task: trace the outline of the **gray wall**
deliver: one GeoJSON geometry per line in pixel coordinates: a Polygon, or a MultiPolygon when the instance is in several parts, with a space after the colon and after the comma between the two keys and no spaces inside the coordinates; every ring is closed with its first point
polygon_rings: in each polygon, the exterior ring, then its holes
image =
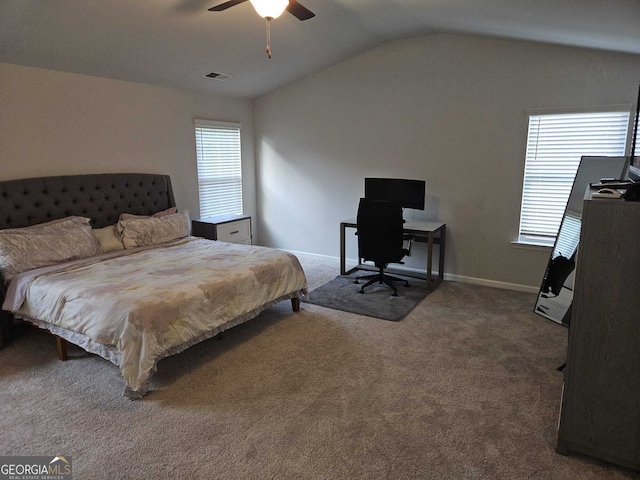
{"type": "MultiPolygon", "coordinates": [[[[528,109],[571,108],[634,103],[640,69],[640,56],[468,36],[436,35],[393,42],[322,71],[254,101],[212,96],[126,82],[0,63],[0,180],[33,176],[120,171],[162,172],[171,174],[179,206],[198,216],[197,182],[193,118],[242,122],[244,191],[247,212],[254,216],[254,232],[260,244],[337,257],[340,220],[353,216],[363,189],[363,177],[376,175],[426,179],[427,183],[427,211],[407,213],[409,218],[439,219],[448,223],[447,273],[453,278],[511,287],[540,285],[549,251],[518,248],[511,244],[517,233],[528,109]]],[[[422,245],[408,264],[415,267],[425,262],[422,245]]],[[[351,240],[350,256],[356,257],[351,240]]]]}
{"type": "Polygon", "coordinates": [[[241,122],[243,169],[245,211],[255,216],[255,173],[252,101],[197,94],[154,86],[0,63],[0,180],[53,175],[119,172],[141,172],[170,174],[179,209],[189,209],[192,217],[197,219],[199,211],[194,124],[195,118],[241,122]]]}
{"type": "MultiPolygon", "coordinates": [[[[424,179],[427,183],[427,209],[406,214],[408,218],[446,221],[448,229],[446,272],[450,278],[526,290],[539,288],[550,250],[516,247],[512,243],[517,237],[529,109],[572,108],[635,103],[640,69],[640,56],[481,37],[453,35],[435,35],[393,42],[346,61],[257,99],[254,103],[258,186],[257,203],[261,244],[329,256],[339,256],[339,221],[355,215],[365,176],[384,176],[424,179]]],[[[425,251],[418,249],[409,266],[423,265],[425,251]]],[[[352,245],[349,256],[356,256],[352,245]]]]}

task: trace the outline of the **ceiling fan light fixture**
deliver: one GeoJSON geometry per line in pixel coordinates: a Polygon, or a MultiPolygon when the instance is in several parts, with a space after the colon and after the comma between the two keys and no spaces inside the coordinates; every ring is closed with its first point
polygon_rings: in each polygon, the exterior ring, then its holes
{"type": "Polygon", "coordinates": [[[259,15],[264,18],[271,19],[276,18],[281,15],[288,5],[290,0],[249,0],[259,15]]]}

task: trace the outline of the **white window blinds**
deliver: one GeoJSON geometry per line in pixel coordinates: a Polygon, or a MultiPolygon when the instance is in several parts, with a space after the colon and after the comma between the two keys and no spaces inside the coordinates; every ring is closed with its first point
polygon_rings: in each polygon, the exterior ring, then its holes
{"type": "Polygon", "coordinates": [[[240,133],[240,124],[218,123],[196,120],[195,124],[197,159],[200,211],[200,217],[204,218],[221,214],[243,214],[240,133]]]}
{"type": "Polygon", "coordinates": [[[576,173],[582,156],[624,156],[629,120],[629,111],[617,112],[602,112],[536,115],[530,116],[525,166],[519,237],[519,242],[553,246],[559,228],[576,173]]]}

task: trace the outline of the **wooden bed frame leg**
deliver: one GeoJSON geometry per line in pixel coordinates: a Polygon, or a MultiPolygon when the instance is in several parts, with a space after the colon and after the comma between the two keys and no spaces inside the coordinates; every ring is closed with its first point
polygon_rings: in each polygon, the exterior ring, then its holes
{"type": "Polygon", "coordinates": [[[300,298],[292,298],[291,300],[292,308],[294,312],[298,312],[300,309],[300,298]]]}
{"type": "Polygon", "coordinates": [[[57,348],[57,355],[60,361],[65,361],[68,359],[67,350],[67,344],[66,340],[58,336],[56,336],[57,348]]]}

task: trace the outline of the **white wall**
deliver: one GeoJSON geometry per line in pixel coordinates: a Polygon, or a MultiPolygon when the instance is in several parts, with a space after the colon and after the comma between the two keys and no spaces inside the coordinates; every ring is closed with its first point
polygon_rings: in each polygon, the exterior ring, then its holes
{"type": "MultiPolygon", "coordinates": [[[[634,102],[637,91],[640,56],[470,36],[434,35],[389,43],[257,99],[254,104],[258,182],[258,223],[262,244],[332,256],[339,254],[339,221],[355,215],[365,176],[386,176],[427,180],[427,209],[413,214],[413,218],[438,219],[448,224],[446,274],[513,286],[539,287],[550,252],[512,246],[517,233],[529,109],[584,107],[634,102]]],[[[413,261],[424,262],[424,249],[413,261]]]]}
{"type": "Polygon", "coordinates": [[[252,106],[250,101],[198,94],[147,85],[0,63],[0,180],[53,175],[122,172],[163,173],[171,176],[178,208],[190,210],[192,218],[197,218],[199,213],[194,125],[195,118],[241,122],[245,212],[255,216],[255,173],[252,106]]]}

